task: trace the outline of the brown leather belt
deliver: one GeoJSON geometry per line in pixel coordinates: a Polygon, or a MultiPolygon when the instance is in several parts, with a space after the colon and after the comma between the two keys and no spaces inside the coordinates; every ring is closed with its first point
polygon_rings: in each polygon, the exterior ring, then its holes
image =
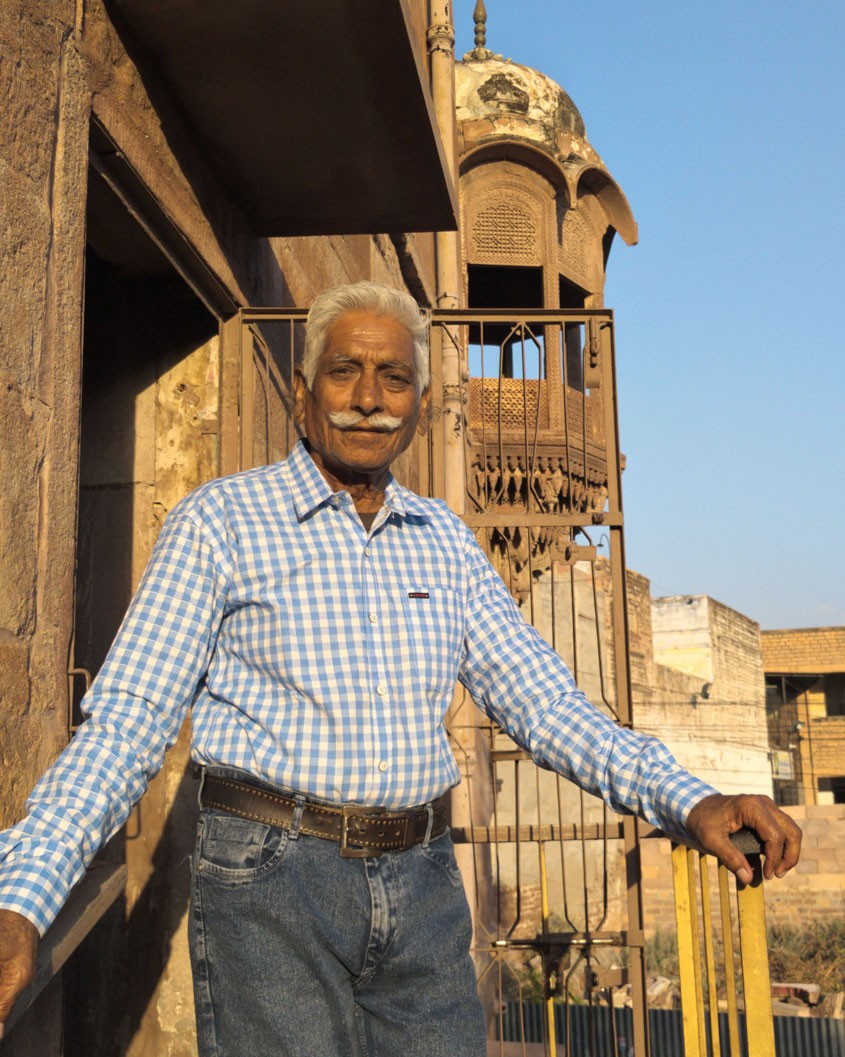
{"type": "MultiPolygon", "coordinates": [[[[447,827],[445,800],[441,798],[426,806],[400,811],[349,804],[339,807],[305,802],[297,832],[338,842],[342,857],[376,857],[387,851],[403,851],[441,835],[447,827]]],[[[200,806],[219,809],[237,816],[287,829],[291,829],[297,804],[296,799],[206,772],[200,795],[200,806]]]]}

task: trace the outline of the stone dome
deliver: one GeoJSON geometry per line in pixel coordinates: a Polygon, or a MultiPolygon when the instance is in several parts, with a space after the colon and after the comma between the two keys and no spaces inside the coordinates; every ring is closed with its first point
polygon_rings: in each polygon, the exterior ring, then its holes
{"type": "Polygon", "coordinates": [[[587,140],[583,119],[572,99],[555,81],[539,71],[497,56],[478,58],[472,52],[455,65],[456,85],[456,116],[462,140],[462,153],[495,139],[510,138],[525,141],[553,156],[560,163],[603,164],[587,140]]]}

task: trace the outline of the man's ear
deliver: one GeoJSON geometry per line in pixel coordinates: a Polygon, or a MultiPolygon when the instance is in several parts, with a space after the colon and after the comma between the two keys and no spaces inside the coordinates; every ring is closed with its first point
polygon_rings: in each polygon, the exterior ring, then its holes
{"type": "Polygon", "coordinates": [[[301,367],[296,365],[293,383],[294,394],[293,409],[294,422],[300,426],[303,424],[305,415],[305,404],[307,389],[307,385],[301,367]]]}
{"type": "Polygon", "coordinates": [[[420,404],[419,415],[417,425],[417,431],[420,436],[425,436],[428,431],[430,420],[430,406],[431,388],[429,384],[420,396],[420,404]]]}

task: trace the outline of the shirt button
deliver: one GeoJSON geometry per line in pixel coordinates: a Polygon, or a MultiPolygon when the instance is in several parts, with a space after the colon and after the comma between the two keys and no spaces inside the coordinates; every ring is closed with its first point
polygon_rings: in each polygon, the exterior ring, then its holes
{"type": "Polygon", "coordinates": [[[368,547],[366,548],[365,548],[363,553],[365,558],[370,559],[371,557],[370,548],[368,547]]]}
{"type": "Polygon", "coordinates": [[[385,760],[381,760],[378,764],[378,770],[383,773],[387,771],[389,766],[388,762],[385,760]]]}
{"type": "Polygon", "coordinates": [[[376,612],[370,612],[368,616],[369,621],[373,624],[376,624],[378,619],[376,612]]]}
{"type": "Polygon", "coordinates": [[[383,683],[379,683],[376,688],[376,691],[379,696],[384,696],[387,691],[387,686],[383,683]]]}

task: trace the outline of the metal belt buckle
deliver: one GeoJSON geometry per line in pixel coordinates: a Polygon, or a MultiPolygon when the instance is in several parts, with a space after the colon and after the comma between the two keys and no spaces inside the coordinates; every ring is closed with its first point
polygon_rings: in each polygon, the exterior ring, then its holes
{"type": "Polygon", "coordinates": [[[382,849],[365,847],[357,848],[348,846],[349,832],[348,828],[350,818],[363,815],[380,814],[378,810],[363,808],[359,805],[351,804],[343,804],[341,810],[340,857],[356,858],[377,857],[382,854],[382,849]]]}

